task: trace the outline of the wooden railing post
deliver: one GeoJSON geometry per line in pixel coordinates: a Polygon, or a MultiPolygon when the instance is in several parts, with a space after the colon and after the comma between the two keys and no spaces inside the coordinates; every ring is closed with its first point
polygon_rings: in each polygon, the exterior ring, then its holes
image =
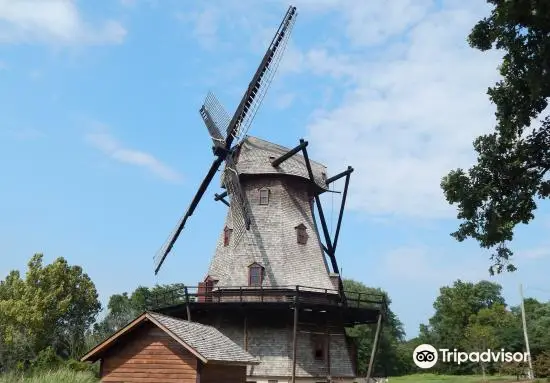
{"type": "Polygon", "coordinates": [[[187,320],[189,321],[193,320],[191,318],[191,314],[190,310],[189,301],[188,289],[185,285],[184,289],[185,299],[187,315],[187,320]]]}
{"type": "Polygon", "coordinates": [[[298,309],[299,301],[298,297],[299,293],[299,286],[296,286],[296,290],[294,298],[294,312],[293,335],[293,350],[292,373],[292,378],[291,382],[294,383],[296,382],[296,373],[297,351],[297,339],[298,317],[298,309]]]}

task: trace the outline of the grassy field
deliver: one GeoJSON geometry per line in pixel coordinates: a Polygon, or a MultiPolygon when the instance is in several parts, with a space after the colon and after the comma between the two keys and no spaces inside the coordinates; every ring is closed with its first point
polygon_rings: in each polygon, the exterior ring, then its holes
{"type": "MultiPolygon", "coordinates": [[[[83,372],[75,372],[71,370],[60,370],[55,372],[45,373],[31,377],[19,377],[15,375],[6,375],[0,376],[0,383],[92,383],[100,382],[91,373],[83,372]]],[[[421,383],[425,382],[432,383],[483,383],[481,376],[455,376],[445,375],[423,374],[416,374],[399,377],[393,377],[389,379],[389,383],[421,383]]],[[[507,383],[512,382],[521,383],[514,377],[499,377],[489,376],[485,382],[494,383],[507,383]]],[[[546,380],[537,380],[529,383],[544,382],[546,380]]]]}
{"type": "MultiPolygon", "coordinates": [[[[415,375],[411,375],[399,377],[393,377],[389,379],[389,383],[420,383],[424,382],[435,383],[480,383],[484,382],[483,380],[481,376],[458,376],[446,375],[424,374],[419,374],[415,375]]],[[[488,376],[485,381],[485,382],[496,383],[505,383],[512,382],[521,383],[514,377],[492,376],[488,376]]],[[[543,382],[541,380],[535,382],[543,382]]]]}
{"type": "Polygon", "coordinates": [[[86,372],[77,372],[70,370],[59,370],[54,372],[46,373],[30,377],[23,377],[11,374],[9,375],[0,375],[0,383],[50,383],[97,383],[100,381],[94,377],[93,374],[86,372]]]}

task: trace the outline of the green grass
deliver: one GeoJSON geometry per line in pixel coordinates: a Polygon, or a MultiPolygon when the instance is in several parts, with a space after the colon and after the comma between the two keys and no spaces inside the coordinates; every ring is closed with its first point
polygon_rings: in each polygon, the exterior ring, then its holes
{"type": "Polygon", "coordinates": [[[14,374],[0,375],[0,383],[67,383],[99,383],[98,379],[94,377],[92,373],[88,372],[77,372],[67,369],[63,369],[50,372],[45,372],[31,376],[22,377],[14,374]]]}
{"type": "MultiPolygon", "coordinates": [[[[480,383],[484,382],[481,376],[457,376],[447,375],[425,374],[415,374],[399,377],[388,378],[390,383],[420,383],[424,382],[437,383],[480,383]]],[[[494,376],[487,376],[485,382],[496,383],[518,382],[517,377],[494,376]]]]}

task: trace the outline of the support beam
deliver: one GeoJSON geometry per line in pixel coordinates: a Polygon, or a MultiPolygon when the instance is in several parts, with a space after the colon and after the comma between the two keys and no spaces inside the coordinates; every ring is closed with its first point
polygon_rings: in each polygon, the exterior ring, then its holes
{"type": "Polygon", "coordinates": [[[214,200],[216,201],[220,200],[224,198],[229,194],[227,193],[229,192],[225,191],[220,194],[217,194],[216,192],[214,200]]]}
{"type": "Polygon", "coordinates": [[[328,185],[333,182],[339,179],[352,173],[355,170],[350,166],[348,166],[347,170],[344,171],[334,176],[329,178],[326,180],[326,184],[328,185]]]}
{"type": "Polygon", "coordinates": [[[375,357],[375,355],[377,351],[382,324],[382,317],[383,315],[381,311],[378,317],[377,326],[374,340],[367,372],[367,379],[366,377],[367,382],[371,382],[370,381],[372,374],[375,357]]]}
{"type": "Polygon", "coordinates": [[[299,289],[296,285],[296,293],[294,297],[294,311],[293,334],[293,348],[292,371],[292,377],[291,382],[294,383],[296,382],[296,374],[297,352],[297,334],[298,322],[299,298],[298,300],[299,289]]]}
{"type": "Polygon", "coordinates": [[[304,139],[300,139],[300,144],[291,150],[271,162],[271,163],[273,167],[277,167],[282,163],[290,158],[306,147],[307,147],[308,143],[309,142],[302,140],[304,139]]]}
{"type": "Polygon", "coordinates": [[[227,194],[227,192],[225,192],[221,194],[214,194],[215,198],[213,199],[216,201],[220,201],[229,207],[230,207],[229,201],[228,203],[224,198],[227,194]]]}
{"type": "Polygon", "coordinates": [[[350,166],[348,166],[348,169],[344,172],[340,174],[346,173],[345,176],[346,176],[344,190],[342,198],[341,205],[334,238],[333,245],[333,253],[335,254],[341,226],[347,195],[349,184],[351,174],[354,169],[350,166]]]}
{"type": "Polygon", "coordinates": [[[245,312],[244,321],[244,350],[247,351],[248,351],[248,329],[247,322],[248,322],[247,318],[247,314],[245,312]]]}
{"type": "MultiPolygon", "coordinates": [[[[315,195],[314,197],[319,215],[327,248],[329,252],[329,256],[334,273],[338,273],[339,271],[332,244],[331,240],[319,195],[315,195]]],[[[309,178],[310,178],[311,182],[315,183],[315,181],[308,154],[305,146],[302,150],[309,178]]],[[[341,277],[339,277],[338,280],[340,297],[345,305],[346,301],[343,284],[341,277]]],[[[301,138],[300,143],[305,142],[301,138]]]]}
{"type": "Polygon", "coordinates": [[[325,318],[326,334],[326,344],[325,348],[326,350],[327,378],[327,382],[332,382],[331,369],[330,347],[331,343],[331,337],[329,323],[328,318],[325,318]]]}
{"type": "Polygon", "coordinates": [[[192,322],[191,315],[189,298],[188,289],[185,285],[184,289],[185,297],[186,310],[187,314],[187,320],[192,322]]]}
{"type": "MultiPolygon", "coordinates": [[[[332,247],[331,241],[328,229],[321,203],[317,194],[314,197],[319,215],[326,244],[326,246],[329,251],[329,255],[331,256],[331,260],[333,268],[333,272],[338,273],[338,268],[333,258],[332,247]]],[[[315,183],[315,181],[308,154],[305,146],[302,150],[305,162],[309,177],[311,182],[315,183]]],[[[303,142],[302,138],[299,142],[303,142]]]]}

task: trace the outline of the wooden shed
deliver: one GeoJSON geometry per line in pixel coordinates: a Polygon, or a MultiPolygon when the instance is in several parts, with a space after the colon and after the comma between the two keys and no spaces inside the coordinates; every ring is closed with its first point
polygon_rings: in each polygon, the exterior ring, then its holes
{"type": "Polygon", "coordinates": [[[101,382],[112,382],[213,383],[217,382],[232,383],[246,383],[246,366],[258,363],[256,359],[227,337],[213,327],[183,320],[152,312],[145,312],[129,324],[89,351],[81,360],[89,362],[100,361],[101,382]]]}

